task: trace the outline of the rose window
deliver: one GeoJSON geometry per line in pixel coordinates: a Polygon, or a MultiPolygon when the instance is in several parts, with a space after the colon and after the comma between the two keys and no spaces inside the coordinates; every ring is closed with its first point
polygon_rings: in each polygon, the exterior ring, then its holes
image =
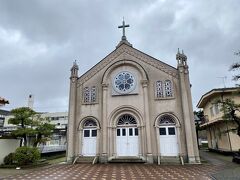
{"type": "Polygon", "coordinates": [[[133,75],[129,72],[121,72],[115,76],[113,84],[115,90],[119,93],[123,94],[131,92],[135,87],[135,79],[133,75]]]}

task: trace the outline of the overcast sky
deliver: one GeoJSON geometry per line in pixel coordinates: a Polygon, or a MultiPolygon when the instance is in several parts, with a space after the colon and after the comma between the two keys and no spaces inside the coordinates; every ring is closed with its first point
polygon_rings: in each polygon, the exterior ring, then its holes
{"type": "Polygon", "coordinates": [[[90,0],[33,0],[29,1],[9,0],[0,0],[0,96],[7,98],[11,103],[3,108],[8,109],[27,105],[27,98],[29,94],[34,94],[34,110],[52,112],[67,111],[68,107],[69,81],[70,69],[75,58],[79,66],[81,75],[115,49],[121,37],[121,30],[116,27],[121,24],[123,15],[130,26],[125,32],[129,41],[136,48],[158,59],[175,67],[177,63],[175,57],[178,48],[183,49],[188,58],[188,62],[190,70],[190,78],[192,86],[193,106],[195,107],[201,96],[209,90],[224,86],[222,77],[227,77],[225,83],[227,87],[234,86],[235,83],[231,81],[233,73],[229,72],[229,65],[240,60],[233,53],[240,49],[240,0],[203,0],[199,1],[181,0],[124,0],[90,0]]]}

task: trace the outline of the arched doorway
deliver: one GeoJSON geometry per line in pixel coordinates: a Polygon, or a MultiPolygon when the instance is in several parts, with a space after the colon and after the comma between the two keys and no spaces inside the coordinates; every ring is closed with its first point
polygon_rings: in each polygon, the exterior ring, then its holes
{"type": "Polygon", "coordinates": [[[116,138],[117,156],[138,156],[139,152],[138,151],[138,145],[139,137],[138,139],[139,131],[138,133],[137,123],[134,117],[128,114],[124,114],[118,119],[117,126],[116,138]]]}
{"type": "Polygon", "coordinates": [[[159,134],[159,138],[160,152],[161,156],[178,156],[179,152],[178,144],[178,140],[177,135],[175,118],[168,114],[167,114],[160,116],[160,118],[158,120],[159,134]]]}
{"type": "Polygon", "coordinates": [[[82,153],[83,156],[95,156],[96,154],[97,136],[97,124],[95,120],[91,119],[86,119],[83,124],[83,134],[82,153]]]}

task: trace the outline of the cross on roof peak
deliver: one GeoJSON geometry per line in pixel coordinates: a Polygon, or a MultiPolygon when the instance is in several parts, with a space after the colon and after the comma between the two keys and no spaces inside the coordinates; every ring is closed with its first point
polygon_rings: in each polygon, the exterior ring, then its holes
{"type": "Polygon", "coordinates": [[[122,28],[123,30],[122,29],[123,35],[122,36],[122,40],[126,40],[127,39],[125,35],[125,29],[126,27],[130,27],[130,25],[125,25],[124,16],[123,18],[122,25],[120,26],[118,26],[118,28],[122,28]]]}

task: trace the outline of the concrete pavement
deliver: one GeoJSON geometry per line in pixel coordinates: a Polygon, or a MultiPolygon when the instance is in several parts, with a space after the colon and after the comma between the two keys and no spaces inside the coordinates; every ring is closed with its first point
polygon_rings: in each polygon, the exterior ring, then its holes
{"type": "Polygon", "coordinates": [[[200,165],[161,165],[159,166],[155,164],[152,165],[148,164],[126,163],[104,164],[99,164],[93,165],[89,164],[61,165],[57,165],[35,169],[30,172],[27,172],[22,174],[9,176],[2,179],[29,179],[33,180],[46,179],[50,180],[55,179],[65,180],[66,179],[90,179],[94,180],[101,179],[121,179],[125,180],[130,179],[167,179],[165,180],[174,179],[201,179],[205,180],[210,179],[222,179],[226,180],[231,179],[240,179],[239,171],[240,173],[239,165],[231,162],[231,157],[229,157],[205,151],[201,151],[201,157],[208,162],[200,165]]]}

